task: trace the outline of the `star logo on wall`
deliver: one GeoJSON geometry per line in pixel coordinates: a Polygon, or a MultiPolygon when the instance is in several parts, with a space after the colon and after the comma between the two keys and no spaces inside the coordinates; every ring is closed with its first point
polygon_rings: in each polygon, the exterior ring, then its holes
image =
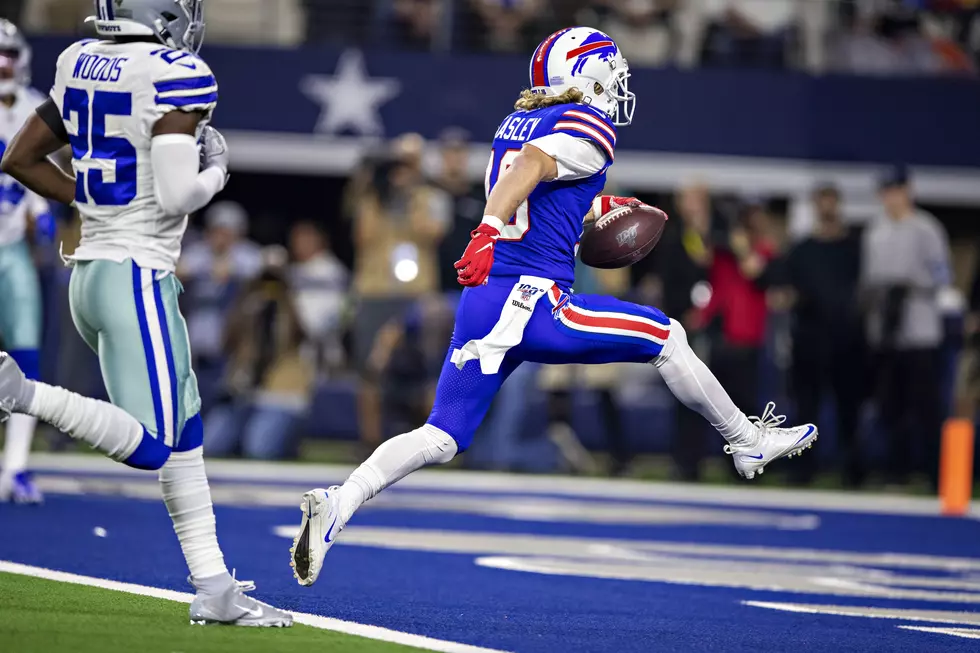
{"type": "Polygon", "coordinates": [[[384,134],[384,125],[379,113],[380,107],[400,94],[401,82],[393,78],[373,78],[369,76],[362,53],[358,50],[346,50],[340,55],[334,75],[307,75],[301,81],[300,88],[303,93],[322,108],[314,131],[335,134],[345,130],[366,136],[379,136],[384,134]]]}

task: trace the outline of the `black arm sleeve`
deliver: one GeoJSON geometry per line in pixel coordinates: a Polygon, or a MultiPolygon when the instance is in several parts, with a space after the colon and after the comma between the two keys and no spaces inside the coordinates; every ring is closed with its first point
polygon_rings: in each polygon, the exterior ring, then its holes
{"type": "Polygon", "coordinates": [[[69,136],[63,122],[59,109],[52,99],[49,96],[36,110],[37,114],[51,130],[59,140],[67,144],[69,141],[69,136]]]}

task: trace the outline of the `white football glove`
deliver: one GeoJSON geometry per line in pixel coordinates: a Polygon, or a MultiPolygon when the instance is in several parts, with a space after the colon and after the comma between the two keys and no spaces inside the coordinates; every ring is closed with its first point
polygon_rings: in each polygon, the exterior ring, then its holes
{"type": "Polygon", "coordinates": [[[212,167],[217,167],[223,170],[227,178],[228,174],[229,160],[229,156],[227,143],[224,137],[218,130],[208,124],[202,131],[199,141],[199,146],[201,166],[202,170],[212,167]]]}

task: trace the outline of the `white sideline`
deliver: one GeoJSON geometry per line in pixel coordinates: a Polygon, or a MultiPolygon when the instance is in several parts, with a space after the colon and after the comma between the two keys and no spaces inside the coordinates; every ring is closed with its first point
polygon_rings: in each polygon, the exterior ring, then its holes
{"type": "MultiPolygon", "coordinates": [[[[436,639],[375,626],[351,622],[310,614],[293,612],[295,622],[312,627],[432,651],[447,653],[506,653],[503,651],[436,639]]],[[[193,594],[92,577],[0,560],[0,572],[29,576],[44,579],[105,589],[190,604],[193,599],[193,594]]]]}
{"type": "MultiPolygon", "coordinates": [[[[824,490],[804,490],[770,487],[754,487],[748,482],[734,486],[726,486],[616,479],[570,477],[444,470],[420,470],[399,482],[398,489],[430,489],[522,495],[539,493],[609,499],[624,499],[724,505],[759,508],[776,508],[926,516],[940,515],[938,498],[933,497],[824,490]]],[[[352,470],[353,466],[228,460],[207,460],[208,478],[213,481],[242,480],[257,480],[295,484],[304,483],[326,486],[327,482],[342,482],[352,470]]],[[[138,475],[142,473],[103,457],[91,454],[38,453],[32,455],[31,464],[34,472],[78,472],[119,476],[138,475]]],[[[980,518],[980,505],[974,502],[968,517],[980,518]]]]}

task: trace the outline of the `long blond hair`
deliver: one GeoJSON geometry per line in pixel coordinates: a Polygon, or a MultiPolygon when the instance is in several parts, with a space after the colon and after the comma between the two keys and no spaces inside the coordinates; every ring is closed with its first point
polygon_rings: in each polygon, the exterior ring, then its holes
{"type": "Polygon", "coordinates": [[[581,103],[584,98],[584,94],[577,88],[574,87],[557,96],[548,96],[541,94],[537,94],[528,89],[523,90],[519,98],[515,104],[515,109],[528,111],[562,104],[577,103],[581,103]]]}

